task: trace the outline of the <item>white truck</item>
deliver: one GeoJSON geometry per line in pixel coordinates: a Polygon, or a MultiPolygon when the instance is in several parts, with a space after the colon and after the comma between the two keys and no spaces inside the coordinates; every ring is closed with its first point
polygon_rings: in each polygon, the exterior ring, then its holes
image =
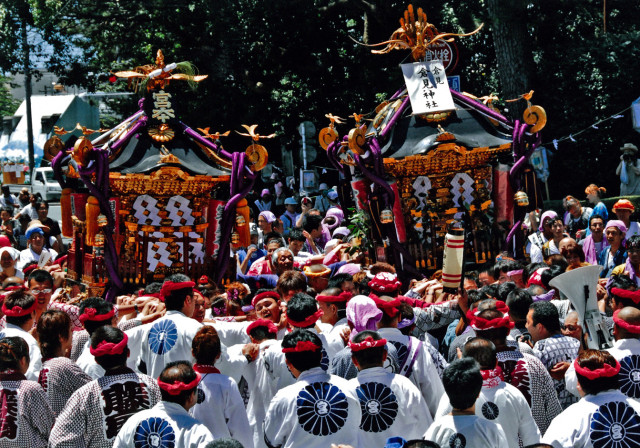
{"type": "Polygon", "coordinates": [[[53,169],[50,167],[44,167],[40,168],[36,168],[33,173],[31,185],[25,184],[9,184],[10,190],[13,194],[17,194],[22,188],[28,188],[31,193],[40,193],[42,199],[49,201],[55,201],[59,200],[62,192],[62,189],[58,183],[54,178],[53,173],[53,169]]]}

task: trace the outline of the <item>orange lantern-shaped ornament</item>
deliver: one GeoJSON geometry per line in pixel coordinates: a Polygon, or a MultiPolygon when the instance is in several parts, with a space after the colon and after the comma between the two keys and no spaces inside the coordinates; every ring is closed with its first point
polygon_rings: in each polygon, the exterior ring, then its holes
{"type": "Polygon", "coordinates": [[[514,196],[514,200],[518,206],[527,206],[529,205],[529,201],[528,197],[526,193],[522,191],[518,191],[514,196]]]}
{"type": "Polygon", "coordinates": [[[381,212],[380,217],[380,222],[383,224],[388,224],[393,222],[394,218],[392,210],[388,208],[386,208],[381,212]]]}

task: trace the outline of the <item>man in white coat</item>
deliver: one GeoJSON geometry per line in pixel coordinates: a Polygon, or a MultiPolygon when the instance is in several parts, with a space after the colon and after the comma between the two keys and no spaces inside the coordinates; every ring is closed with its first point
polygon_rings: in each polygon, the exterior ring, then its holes
{"type": "Polygon", "coordinates": [[[475,411],[476,401],[481,390],[483,381],[479,366],[476,361],[471,358],[463,358],[454,361],[446,368],[443,377],[444,386],[453,410],[445,416],[438,416],[427,431],[424,438],[437,443],[440,447],[509,448],[503,429],[497,424],[477,416],[475,411]]]}
{"type": "Polygon", "coordinates": [[[574,447],[594,448],[624,446],[637,446],[640,439],[640,402],[628,397],[619,391],[618,375],[621,367],[619,362],[608,352],[595,350],[584,350],[574,362],[580,393],[583,398],[578,402],[570,406],[553,420],[542,440],[555,448],[574,447]]]}
{"type": "Polygon", "coordinates": [[[400,368],[399,374],[406,376],[418,387],[429,409],[431,417],[435,414],[440,400],[444,393],[442,382],[434,364],[427,346],[428,342],[419,340],[412,336],[405,336],[397,327],[401,317],[398,307],[402,303],[397,299],[390,300],[374,297],[374,301],[379,309],[383,311],[382,319],[377,324],[379,334],[397,349],[400,368]]]}
{"type": "Polygon", "coordinates": [[[208,326],[204,326],[197,331],[192,344],[192,351],[196,362],[193,367],[196,372],[202,376],[197,392],[197,403],[190,409],[189,413],[208,428],[216,439],[227,437],[231,437],[241,442],[245,448],[253,448],[253,442],[243,400],[238,389],[237,383],[230,377],[222,374],[214,365],[221,353],[221,347],[220,340],[215,329],[208,326]]]}
{"type": "MultiPolygon", "coordinates": [[[[640,399],[640,310],[633,307],[625,307],[614,312],[613,319],[614,324],[613,331],[615,341],[614,346],[606,350],[620,363],[621,367],[619,378],[620,391],[629,397],[637,400],[640,399]]],[[[567,390],[579,397],[577,378],[573,362],[565,374],[565,381],[567,385],[567,390]]]]}
{"type": "Polygon", "coordinates": [[[199,448],[214,440],[212,434],[204,425],[194,418],[188,412],[197,402],[197,387],[201,380],[200,374],[196,373],[189,362],[184,361],[170,362],[161,373],[157,381],[163,399],[150,409],[139,412],[128,419],[120,431],[113,445],[113,448],[162,447],[199,448]]]}
{"type": "Polygon", "coordinates": [[[408,440],[421,438],[424,433],[424,428],[432,423],[430,413],[419,390],[408,378],[388,371],[383,366],[387,353],[385,346],[387,342],[375,331],[364,331],[357,334],[349,344],[352,354],[352,359],[359,371],[357,377],[348,382],[359,399],[362,416],[358,436],[358,447],[383,447],[388,438],[399,435],[408,440]]]}
{"type": "Polygon", "coordinates": [[[345,379],[330,375],[321,367],[322,353],[322,343],[318,335],[307,330],[297,329],[285,336],[282,342],[287,364],[297,382],[281,390],[272,399],[264,423],[264,439],[268,447],[291,448],[295,447],[316,448],[325,448],[331,444],[338,442],[345,445],[358,446],[358,429],[361,419],[360,403],[345,379]]]}
{"type": "Polygon", "coordinates": [[[36,312],[37,305],[35,297],[28,292],[18,290],[12,292],[7,295],[2,306],[2,311],[6,318],[6,326],[0,333],[0,338],[17,336],[23,338],[29,347],[29,366],[25,375],[28,380],[37,381],[42,364],[40,348],[36,340],[29,332],[33,326],[37,311],[36,312]]]}
{"type": "MultiPolygon", "coordinates": [[[[482,389],[475,405],[475,412],[477,416],[496,423],[501,426],[510,447],[518,447],[520,439],[524,446],[540,443],[541,434],[533,418],[530,407],[522,393],[515,387],[503,381],[502,370],[497,364],[497,355],[495,345],[486,339],[474,338],[466,343],[463,350],[463,355],[474,359],[479,363],[483,380],[482,389]]],[[[442,399],[435,418],[449,414],[453,410],[446,394],[442,399]]]]}
{"type": "Polygon", "coordinates": [[[137,412],[151,408],[160,400],[160,391],[154,379],[144,374],[137,374],[125,366],[129,353],[127,336],[119,329],[109,326],[101,326],[92,333],[90,350],[104,373],[102,377],[88,383],[72,394],[56,421],[51,433],[49,444],[52,448],[75,446],[81,446],[91,448],[107,448],[112,446],[116,437],[126,421],[137,412]]]}

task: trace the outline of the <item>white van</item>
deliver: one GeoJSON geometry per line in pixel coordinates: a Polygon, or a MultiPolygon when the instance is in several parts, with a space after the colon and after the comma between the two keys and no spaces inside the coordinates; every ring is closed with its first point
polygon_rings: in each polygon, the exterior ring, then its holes
{"type": "Polygon", "coordinates": [[[44,200],[60,200],[62,189],[58,182],[54,179],[53,170],[50,166],[45,168],[36,168],[33,174],[31,186],[31,190],[33,194],[39,193],[44,200]]]}

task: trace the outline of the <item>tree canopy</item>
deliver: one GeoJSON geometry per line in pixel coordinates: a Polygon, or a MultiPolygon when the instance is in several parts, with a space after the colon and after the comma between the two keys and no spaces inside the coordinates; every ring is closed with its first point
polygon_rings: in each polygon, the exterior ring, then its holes
{"type": "MultiPolygon", "coordinates": [[[[0,69],[13,70],[19,67],[20,49],[15,26],[22,20],[29,20],[49,44],[48,65],[68,83],[82,85],[92,90],[125,89],[125,82],[109,85],[107,73],[153,62],[157,48],[163,49],[167,62],[190,61],[210,77],[194,92],[185,92],[181,101],[189,106],[185,120],[195,127],[210,127],[214,131],[240,128],[240,124],[258,123],[262,132],[277,132],[280,138],[268,148],[276,153],[280,146],[296,150],[299,138],[296,128],[301,121],[310,120],[320,128],[327,123],[326,112],[345,117],[355,112],[368,113],[404,84],[398,64],[408,59],[408,52],[396,51],[386,55],[372,55],[364,43],[372,44],[386,40],[396,28],[408,2],[377,0],[273,0],[267,3],[255,0],[103,0],[0,0],[0,69]],[[17,4],[28,5],[29,15],[21,14],[17,4]]],[[[639,94],[640,27],[633,2],[610,0],[604,13],[602,2],[591,0],[560,0],[556,2],[435,0],[428,3],[413,2],[416,9],[421,6],[440,31],[468,32],[485,22],[484,30],[473,36],[456,40],[460,57],[455,74],[461,75],[462,90],[481,96],[494,93],[502,100],[497,103],[514,111],[522,106],[502,101],[534,89],[533,102],[546,108],[549,123],[543,132],[547,148],[553,149],[552,140],[573,135],[576,141],[561,140],[551,164],[550,188],[557,197],[570,193],[580,197],[587,183],[602,184],[617,195],[619,182],[614,172],[623,142],[639,142],[632,128],[628,110],[622,119],[608,121],[592,129],[590,125],[628,107],[639,94]],[[575,177],[565,174],[575,170],[575,177]]],[[[131,100],[121,109],[124,114],[137,107],[131,100]]],[[[338,130],[345,134],[349,128],[344,125],[338,130]]]]}

